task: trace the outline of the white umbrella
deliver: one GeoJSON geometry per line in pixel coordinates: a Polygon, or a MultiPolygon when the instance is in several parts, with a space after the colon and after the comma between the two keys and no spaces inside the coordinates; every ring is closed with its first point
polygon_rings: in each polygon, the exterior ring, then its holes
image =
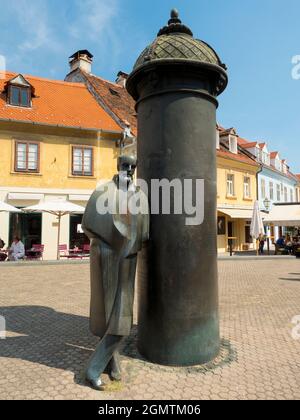
{"type": "Polygon", "coordinates": [[[257,200],[254,205],[253,213],[251,222],[250,231],[251,236],[257,240],[258,239],[260,235],[264,235],[265,234],[263,221],[262,218],[259,206],[259,202],[257,200]]]}
{"type": "Polygon", "coordinates": [[[7,202],[0,201],[0,212],[16,213],[20,213],[21,211],[15,207],[12,206],[6,203],[7,202]]]}
{"type": "Polygon", "coordinates": [[[12,206],[2,201],[0,201],[0,212],[8,212],[17,213],[21,212],[20,210],[15,207],[12,206]]]}
{"type": "Polygon", "coordinates": [[[76,205],[68,201],[57,200],[55,201],[42,201],[37,205],[28,207],[23,209],[23,211],[28,212],[45,212],[54,215],[58,218],[58,228],[57,251],[57,258],[59,261],[60,255],[59,249],[60,239],[61,219],[64,215],[76,213],[84,213],[85,209],[84,207],[76,205]]]}

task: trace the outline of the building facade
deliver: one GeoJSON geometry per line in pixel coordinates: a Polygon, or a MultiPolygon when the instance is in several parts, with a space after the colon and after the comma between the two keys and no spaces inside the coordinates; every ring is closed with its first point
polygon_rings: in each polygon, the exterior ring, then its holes
{"type": "MultiPolygon", "coordinates": [[[[297,201],[297,188],[298,180],[296,175],[292,174],[286,160],[282,159],[279,152],[269,152],[267,143],[250,142],[240,138],[239,145],[252,154],[255,158],[257,162],[261,165],[261,169],[258,173],[257,186],[258,184],[257,197],[261,210],[268,211],[272,209],[273,204],[282,203],[293,203],[297,201]]],[[[275,242],[279,236],[284,235],[285,231],[285,228],[274,226],[266,227],[266,234],[275,242]]]]}
{"type": "Polygon", "coordinates": [[[234,251],[243,251],[256,249],[256,244],[250,234],[250,227],[253,211],[254,204],[257,196],[257,174],[260,170],[260,166],[253,157],[240,147],[238,143],[238,135],[234,129],[225,130],[220,128],[217,131],[217,186],[218,194],[217,198],[218,206],[218,252],[223,253],[228,252],[231,240],[234,251]]]}
{"type": "MultiPolygon", "coordinates": [[[[21,209],[30,205],[38,204],[41,200],[66,199],[84,207],[100,179],[111,179],[116,170],[116,162],[120,149],[119,145],[124,137],[124,130],[95,100],[84,84],[78,83],[62,82],[10,73],[4,73],[0,79],[0,148],[0,199],[21,209]]],[[[25,244],[26,249],[30,249],[34,244],[45,244],[44,259],[56,259],[57,231],[57,219],[49,214],[16,214],[0,213],[0,235],[6,244],[10,243],[14,235],[19,235],[25,244]]],[[[81,245],[86,239],[80,228],[82,215],[63,216],[60,243],[68,246],[81,245]]]]}

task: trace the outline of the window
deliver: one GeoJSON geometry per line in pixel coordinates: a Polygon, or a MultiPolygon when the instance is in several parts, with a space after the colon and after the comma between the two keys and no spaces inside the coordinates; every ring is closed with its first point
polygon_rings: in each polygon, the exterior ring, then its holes
{"type": "Polygon", "coordinates": [[[270,200],[273,201],[274,199],[274,186],[273,182],[270,182],[269,184],[270,196],[270,200]]]}
{"type": "Polygon", "coordinates": [[[16,142],[15,161],[15,172],[39,172],[39,143],[18,141],[16,142]]]}
{"type": "Polygon", "coordinates": [[[279,157],[277,157],[275,163],[275,167],[278,171],[282,171],[282,163],[279,157]]]}
{"type": "Polygon", "coordinates": [[[280,184],[277,184],[277,202],[280,202],[281,200],[281,188],[280,184]]]}
{"type": "Polygon", "coordinates": [[[250,198],[251,196],[251,182],[250,177],[244,177],[244,198],[250,198]]]}
{"type": "Polygon", "coordinates": [[[235,136],[230,135],[229,138],[229,151],[232,153],[236,154],[238,153],[237,142],[237,137],[235,136]]]}
{"type": "Polygon", "coordinates": [[[227,196],[234,196],[235,191],[234,188],[234,175],[232,174],[228,174],[227,177],[227,196]]]}
{"type": "Polygon", "coordinates": [[[262,179],[261,182],[261,193],[262,199],[265,199],[266,197],[266,184],[264,179],[262,179]]]}
{"type": "Polygon", "coordinates": [[[284,201],[287,202],[288,202],[288,192],[287,187],[284,187],[284,201]]]}
{"type": "Polygon", "coordinates": [[[294,202],[294,193],[292,189],[290,189],[290,202],[294,202]]]}
{"type": "Polygon", "coordinates": [[[92,176],[93,174],[93,150],[91,147],[77,146],[73,146],[72,149],[72,174],[74,175],[87,176],[92,176]]]}
{"type": "Polygon", "coordinates": [[[26,107],[30,107],[31,101],[30,93],[30,89],[26,87],[20,87],[11,85],[9,91],[9,101],[10,105],[17,106],[26,107]]]}

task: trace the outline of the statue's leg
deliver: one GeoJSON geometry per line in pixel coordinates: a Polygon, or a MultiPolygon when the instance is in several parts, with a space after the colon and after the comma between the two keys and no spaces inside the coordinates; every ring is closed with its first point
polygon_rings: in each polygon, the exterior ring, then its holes
{"type": "MultiPolygon", "coordinates": [[[[122,260],[119,273],[119,279],[122,285],[122,292],[119,296],[120,300],[117,306],[122,308],[122,316],[126,321],[119,324],[125,326],[126,330],[125,332],[123,328],[121,334],[125,336],[129,335],[132,324],[133,316],[133,306],[134,298],[135,280],[137,260],[137,255],[133,255],[123,260],[122,260]]],[[[119,357],[119,353],[117,350],[106,368],[112,380],[121,381],[121,369],[119,357]]]]}
{"type": "Polygon", "coordinates": [[[99,343],[96,349],[89,362],[88,368],[86,374],[86,378],[96,390],[103,390],[103,384],[101,379],[101,375],[113,357],[115,352],[117,351],[120,345],[123,338],[122,336],[110,335],[109,334],[104,336],[102,340],[99,343]]]}
{"type": "Polygon", "coordinates": [[[115,351],[114,354],[107,367],[107,371],[112,381],[121,381],[121,375],[120,356],[119,351],[115,351]]]}

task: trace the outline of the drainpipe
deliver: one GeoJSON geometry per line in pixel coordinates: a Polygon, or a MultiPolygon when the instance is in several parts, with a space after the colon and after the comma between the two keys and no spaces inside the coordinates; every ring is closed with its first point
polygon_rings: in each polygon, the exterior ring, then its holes
{"type": "Polygon", "coordinates": [[[263,166],[264,165],[260,164],[260,169],[257,173],[256,175],[257,179],[257,199],[259,202],[259,181],[258,183],[259,177],[258,179],[259,174],[263,172],[263,166]]]}

